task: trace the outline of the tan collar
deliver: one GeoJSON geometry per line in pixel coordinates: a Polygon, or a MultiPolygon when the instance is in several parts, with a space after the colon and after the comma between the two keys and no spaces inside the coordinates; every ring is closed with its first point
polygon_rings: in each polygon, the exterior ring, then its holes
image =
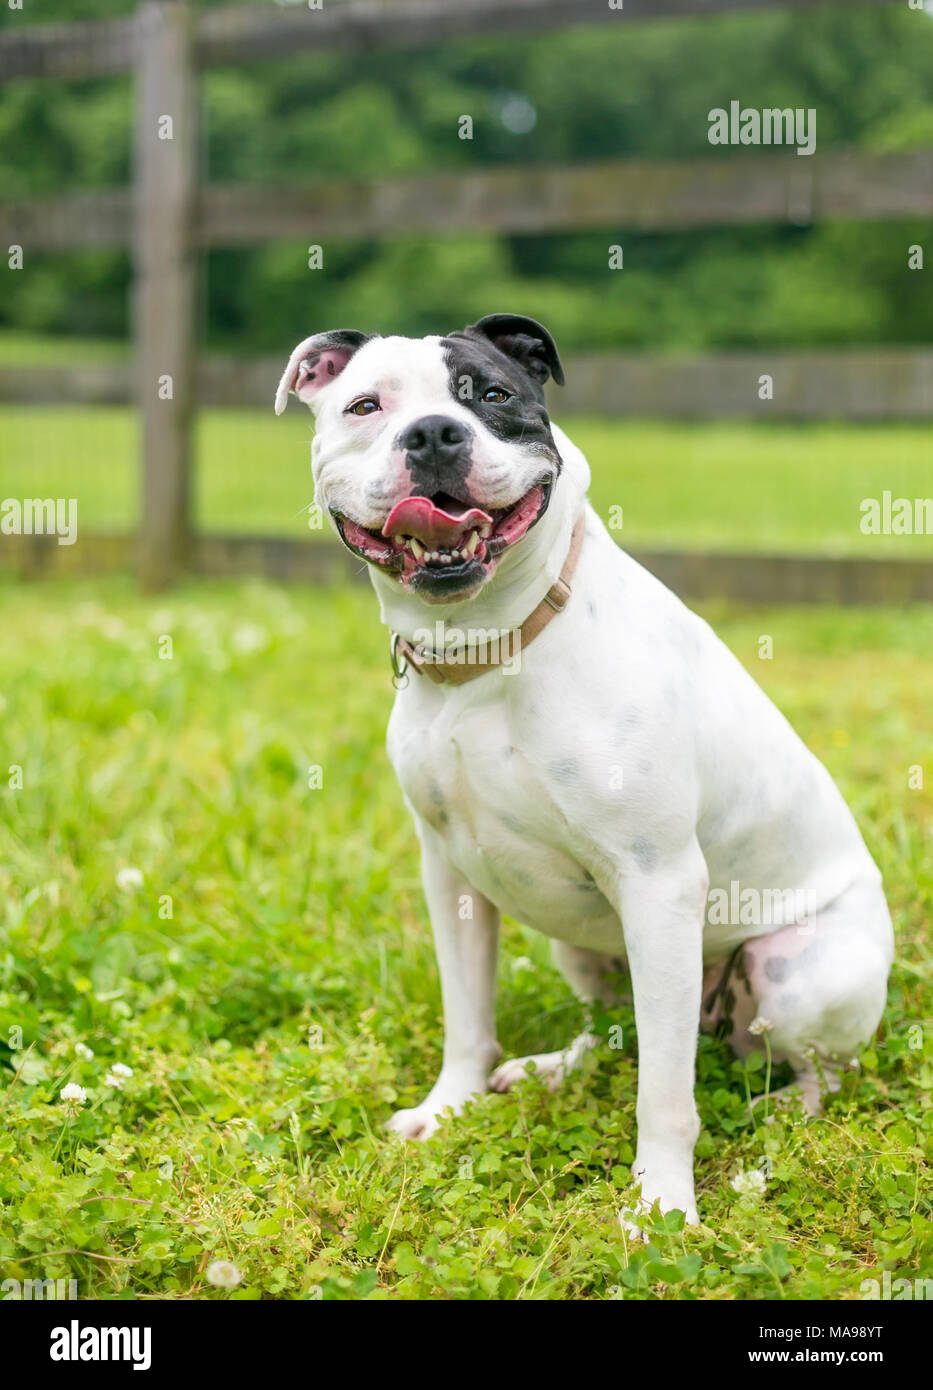
{"type": "MultiPolygon", "coordinates": [[[[475,678],[502,664],[502,642],[492,645],[492,649],[481,657],[475,652],[462,661],[439,659],[421,647],[416,647],[398,633],[392,632],[390,654],[393,671],[393,682],[398,688],[403,681],[407,684],[408,668],[436,683],[459,685],[475,678]]],[[[574,526],[569,549],[560,576],[517,631],[513,631],[509,651],[510,655],[527,647],[566,605],[571,595],[570,581],[575,571],[582,546],[585,529],[585,516],[581,514],[574,526]]]]}

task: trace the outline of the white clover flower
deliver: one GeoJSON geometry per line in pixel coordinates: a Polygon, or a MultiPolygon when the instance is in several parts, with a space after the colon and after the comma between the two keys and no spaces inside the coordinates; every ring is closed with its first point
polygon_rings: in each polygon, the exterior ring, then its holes
{"type": "Polygon", "coordinates": [[[132,1069],[121,1063],[116,1063],[111,1066],[104,1078],[103,1084],[113,1089],[122,1090],[125,1078],[133,1075],[132,1069]]]}
{"type": "Polygon", "coordinates": [[[94,1053],[92,1049],[82,1042],[77,1042],[74,1046],[74,1051],[77,1057],[83,1061],[89,1061],[93,1059],[94,1053]]]}
{"type": "Polygon", "coordinates": [[[749,1023],[747,1031],[756,1036],[760,1036],[763,1032],[771,1031],[773,1027],[773,1023],[765,1017],[758,1015],[749,1023]]]}
{"type": "Polygon", "coordinates": [[[216,1260],[207,1265],[206,1276],[208,1283],[215,1287],[230,1289],[237,1287],[242,1281],[242,1275],[235,1265],[231,1261],[216,1260]]]}
{"type": "Polygon", "coordinates": [[[116,876],[116,885],[123,891],[133,891],[142,887],[144,882],[144,877],[142,872],[138,867],[128,866],[119,870],[116,876]]]}
{"type": "Polygon", "coordinates": [[[63,1087],[60,1092],[60,1100],[65,1104],[66,1108],[75,1109],[84,1104],[87,1099],[87,1091],[77,1083],[71,1082],[63,1087]]]}
{"type": "Polygon", "coordinates": [[[765,1175],[760,1169],[752,1169],[738,1172],[731,1180],[731,1187],[740,1197],[754,1199],[764,1195],[767,1186],[765,1175]]]}

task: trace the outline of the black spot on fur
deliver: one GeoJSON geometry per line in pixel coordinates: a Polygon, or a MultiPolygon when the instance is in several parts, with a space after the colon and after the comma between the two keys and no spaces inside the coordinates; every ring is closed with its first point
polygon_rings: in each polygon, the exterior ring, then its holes
{"type": "Polygon", "coordinates": [[[769,980],[774,983],[782,983],[787,977],[789,973],[789,967],[788,962],[785,958],[779,957],[772,957],[766,960],[764,967],[764,973],[769,980]]]}
{"type": "Polygon", "coordinates": [[[579,764],[575,758],[567,758],[551,760],[548,764],[548,772],[555,780],[561,783],[573,782],[579,775],[579,764]]]}
{"type": "Polygon", "coordinates": [[[654,843],[643,837],[639,837],[632,844],[631,851],[639,867],[644,873],[649,874],[656,868],[659,856],[658,849],[654,843]]]}

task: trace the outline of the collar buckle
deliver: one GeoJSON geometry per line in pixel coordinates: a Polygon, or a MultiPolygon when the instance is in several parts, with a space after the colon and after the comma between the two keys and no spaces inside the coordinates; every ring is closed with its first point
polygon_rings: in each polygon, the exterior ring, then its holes
{"type": "Polygon", "coordinates": [[[560,576],[545,595],[543,601],[549,605],[557,613],[562,612],[571,596],[572,590],[570,584],[560,576]]]}

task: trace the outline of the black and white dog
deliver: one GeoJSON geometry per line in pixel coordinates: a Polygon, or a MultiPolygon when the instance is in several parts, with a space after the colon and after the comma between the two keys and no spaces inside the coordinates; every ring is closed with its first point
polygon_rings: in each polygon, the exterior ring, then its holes
{"type": "Polygon", "coordinates": [[[564,379],[555,344],[541,324],[497,313],[448,336],[410,339],[336,330],[307,338],[293,350],[275,398],[279,414],[293,390],[316,414],[312,464],[317,493],[346,547],[368,562],[401,681],[388,729],[388,749],[421,843],[424,881],[440,969],[446,1030],[440,1075],[424,1102],[389,1122],[403,1136],[426,1138],[442,1113],[488,1087],[503,1091],[523,1076],[529,1062],[557,1083],[597,1041],[586,1031],[563,1051],[498,1063],[494,997],[500,912],[550,936],[557,964],[582,1000],[608,1002],[608,978],[623,958],[631,977],[639,1048],[636,1179],[643,1202],[697,1219],[692,1160],[699,1124],[693,1094],[697,1028],[727,1015],[738,1054],[750,1052],[767,1028],[774,1057],[790,1061],[810,1112],[880,1021],[893,949],[891,922],[877,869],[833,780],[712,630],[615,544],[586,500],[590,471],[582,454],[547,415],[542,385],[564,379]]]}

